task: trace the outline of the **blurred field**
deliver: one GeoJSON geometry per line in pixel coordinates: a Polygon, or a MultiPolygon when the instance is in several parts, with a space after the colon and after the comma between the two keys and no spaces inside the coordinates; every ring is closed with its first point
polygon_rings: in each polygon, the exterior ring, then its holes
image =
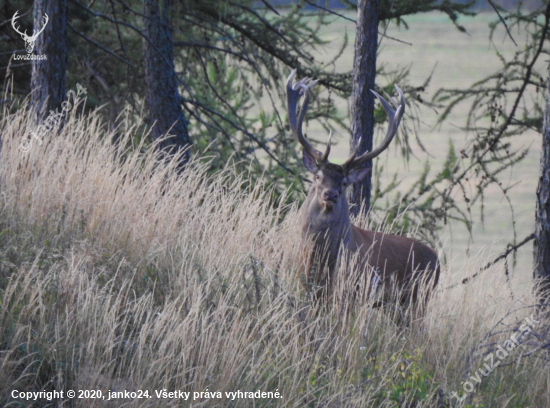
{"type": "MultiPolygon", "coordinates": [[[[439,88],[465,88],[496,71],[502,65],[494,49],[508,57],[525,43],[524,33],[512,31],[517,47],[512,43],[503,30],[497,30],[492,44],[489,39],[489,23],[496,19],[494,13],[486,12],[471,18],[460,17],[459,23],[466,28],[467,34],[458,31],[446,16],[434,12],[405,18],[409,26],[408,30],[391,25],[385,34],[411,45],[382,37],[378,64],[384,64],[389,68],[410,67],[409,84],[420,87],[433,70],[432,80],[426,90],[426,100],[430,99],[439,88]]],[[[426,158],[431,160],[433,172],[444,159],[449,145],[449,139],[453,141],[456,151],[460,150],[470,135],[460,129],[465,123],[469,108],[466,102],[456,108],[446,123],[436,127],[438,112],[425,108],[421,111],[422,123],[418,134],[429,152],[429,157],[413,142],[414,156],[407,166],[401,159],[395,144],[379,160],[384,160],[385,180],[389,180],[397,171],[404,187],[416,180],[423,168],[426,158]]],[[[475,255],[480,252],[496,253],[502,251],[508,242],[513,241],[512,216],[509,205],[499,190],[491,189],[485,203],[484,223],[480,221],[479,211],[473,214],[474,223],[472,237],[462,225],[450,225],[442,232],[441,239],[450,258],[457,257],[461,260],[465,254],[475,255]]],[[[514,147],[518,148],[530,146],[528,156],[512,170],[501,176],[504,186],[515,185],[510,193],[519,240],[533,232],[536,184],[538,176],[540,138],[534,131],[516,139],[514,147]]],[[[353,67],[354,24],[338,17],[324,37],[339,43],[347,31],[350,44],[336,67],[337,71],[353,67]]],[[[532,245],[527,243],[519,252],[517,272],[522,276],[521,281],[525,283],[531,277],[532,245]]],[[[342,160],[348,153],[348,135],[339,135],[331,157],[342,160]]],[[[341,111],[348,111],[347,101],[339,100],[341,111]]],[[[330,55],[334,50],[327,47],[325,55],[330,55]]],[[[378,84],[384,85],[384,79],[377,79],[378,84]]],[[[352,19],[356,17],[351,14],[345,14],[352,19]]]]}

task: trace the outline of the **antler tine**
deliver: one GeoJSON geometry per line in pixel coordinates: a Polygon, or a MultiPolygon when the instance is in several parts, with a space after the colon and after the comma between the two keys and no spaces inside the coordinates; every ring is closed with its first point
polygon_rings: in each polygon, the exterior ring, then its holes
{"type": "Polygon", "coordinates": [[[361,144],[361,137],[359,137],[357,141],[357,144],[353,147],[352,152],[350,156],[344,163],[342,166],[345,167],[349,166],[351,162],[353,162],[356,157],[358,153],[359,147],[361,144]]]}
{"type": "Polygon", "coordinates": [[[331,145],[332,129],[329,133],[326,149],[321,159],[322,162],[326,162],[330,153],[331,149],[331,145]]]}
{"type": "Polygon", "coordinates": [[[302,146],[304,150],[312,156],[318,161],[322,160],[324,154],[312,146],[305,137],[302,132],[302,125],[309,102],[309,89],[315,85],[318,81],[307,77],[293,84],[294,79],[296,75],[296,68],[290,75],[287,80],[287,99],[289,119],[292,131],[294,135],[302,146]],[[304,97],[304,100],[299,110],[298,117],[296,113],[298,102],[303,93],[304,97]]]}
{"type": "MultiPolygon", "coordinates": [[[[400,97],[400,105],[394,110],[390,104],[382,97],[379,94],[372,90],[371,91],[378,99],[382,105],[388,117],[388,121],[389,123],[387,132],[385,137],[381,144],[376,148],[369,152],[365,152],[362,156],[355,158],[357,149],[359,142],[351,157],[344,164],[344,166],[350,168],[359,167],[365,163],[365,162],[374,158],[381,154],[389,145],[397,132],[398,127],[405,110],[405,101],[403,92],[396,84],[395,87],[400,97]]],[[[389,96],[388,98],[391,102],[395,104],[389,96]]]]}

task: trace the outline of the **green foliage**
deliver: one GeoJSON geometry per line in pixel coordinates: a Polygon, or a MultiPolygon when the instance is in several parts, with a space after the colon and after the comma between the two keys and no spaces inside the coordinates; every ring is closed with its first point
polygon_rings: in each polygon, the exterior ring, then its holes
{"type": "Polygon", "coordinates": [[[439,385],[434,380],[434,375],[423,362],[421,349],[417,349],[412,353],[402,351],[391,356],[383,355],[370,357],[367,362],[367,366],[362,371],[362,377],[367,389],[370,387],[377,387],[377,404],[381,404],[388,400],[396,403],[391,405],[396,407],[401,406],[406,403],[409,406],[414,406],[431,400],[439,385]],[[382,384],[372,385],[377,382],[382,384]]]}
{"type": "MultiPolygon", "coordinates": [[[[453,143],[450,142],[446,159],[438,173],[433,176],[430,176],[431,166],[428,160],[425,164],[423,171],[415,182],[411,183],[409,187],[403,192],[396,191],[400,184],[395,174],[392,181],[382,190],[378,188],[374,191],[373,200],[375,204],[375,210],[382,210],[386,207],[384,223],[395,233],[401,233],[415,230],[425,241],[433,243],[437,242],[437,233],[441,228],[441,221],[446,223],[449,218],[462,223],[470,232],[471,228],[470,216],[462,210],[460,201],[442,195],[439,189],[441,184],[453,180],[459,168],[453,143]],[[379,202],[386,198],[384,206],[380,206],[379,202]]],[[[374,174],[381,174],[384,170],[378,166],[374,174]]],[[[380,183],[379,176],[374,180],[377,187],[380,183]]],[[[469,199],[464,195],[465,200],[469,199]]]]}

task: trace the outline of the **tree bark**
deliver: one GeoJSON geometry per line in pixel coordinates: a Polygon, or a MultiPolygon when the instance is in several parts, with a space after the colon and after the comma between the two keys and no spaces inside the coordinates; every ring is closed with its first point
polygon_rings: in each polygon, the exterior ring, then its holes
{"type": "Polygon", "coordinates": [[[547,290],[550,290],[550,63],[547,82],[547,88],[546,103],[542,133],[542,148],[540,164],[539,180],[537,188],[536,203],[536,213],[534,251],[534,278],[542,281],[542,294],[547,300],[550,296],[547,290]]]}
{"type": "Polygon", "coordinates": [[[67,24],[67,0],[35,0],[33,13],[34,25],[34,31],[38,32],[44,24],[44,16],[48,16],[49,20],[43,32],[39,34],[35,42],[34,51],[35,55],[46,55],[47,59],[32,61],[32,74],[31,78],[32,104],[38,115],[38,121],[48,112],[57,109],[66,98],[65,92],[66,86],[67,54],[66,38],[67,24]]]}
{"type": "MultiPolygon", "coordinates": [[[[352,135],[350,145],[351,151],[358,147],[358,154],[372,150],[373,144],[374,122],[374,95],[369,91],[375,87],[377,45],[378,37],[378,18],[379,0],[359,0],[357,6],[358,12],[356,33],[354,67],[351,112],[351,131],[352,135]]],[[[351,206],[351,213],[357,215],[362,210],[366,212],[370,209],[371,185],[371,172],[363,181],[352,185],[349,199],[351,206]]],[[[365,167],[372,168],[372,164],[370,160],[365,167]]]]}
{"type": "MultiPolygon", "coordinates": [[[[155,140],[169,133],[171,135],[158,146],[168,154],[174,154],[188,148],[191,143],[188,132],[186,119],[181,107],[174,64],[173,44],[169,22],[170,10],[172,5],[170,0],[144,0],[144,20],[145,34],[149,41],[144,40],[144,52],[145,80],[147,88],[146,101],[152,126],[152,135],[155,140]]],[[[186,149],[179,167],[182,168],[189,159],[189,153],[186,149]]]]}

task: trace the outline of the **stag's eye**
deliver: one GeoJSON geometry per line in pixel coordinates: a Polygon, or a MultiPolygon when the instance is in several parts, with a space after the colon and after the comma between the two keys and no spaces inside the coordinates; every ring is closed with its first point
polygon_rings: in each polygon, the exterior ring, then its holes
{"type": "Polygon", "coordinates": [[[321,178],[322,177],[318,174],[315,176],[316,180],[320,180],[321,178]]]}

